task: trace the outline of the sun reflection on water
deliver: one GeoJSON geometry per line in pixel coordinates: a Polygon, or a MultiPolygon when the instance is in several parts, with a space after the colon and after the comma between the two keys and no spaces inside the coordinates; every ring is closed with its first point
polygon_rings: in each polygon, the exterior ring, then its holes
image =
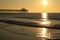
{"type": "MultiPolygon", "coordinates": [[[[50,34],[47,28],[45,27],[50,27],[51,23],[48,19],[47,14],[48,13],[42,13],[42,18],[39,23],[42,28],[38,28],[37,31],[38,29],[38,33],[37,37],[48,38],[50,38],[50,34]]],[[[43,38],[43,40],[44,40],[44,39],[43,38]]]]}
{"type": "Polygon", "coordinates": [[[42,28],[41,37],[47,37],[47,29],[46,28],[42,28]]]}
{"type": "Polygon", "coordinates": [[[37,30],[38,32],[36,36],[38,37],[45,38],[50,38],[50,33],[48,29],[46,28],[38,28],[37,30]]]}
{"type": "Polygon", "coordinates": [[[42,18],[47,19],[47,13],[45,12],[42,13],[42,18]]]}
{"type": "Polygon", "coordinates": [[[47,13],[42,13],[42,18],[40,24],[42,26],[46,26],[44,27],[50,26],[51,22],[48,20],[47,13]]]}
{"type": "Polygon", "coordinates": [[[42,21],[41,21],[40,25],[43,27],[47,27],[51,26],[50,23],[51,25],[50,21],[46,20],[42,21]]]}

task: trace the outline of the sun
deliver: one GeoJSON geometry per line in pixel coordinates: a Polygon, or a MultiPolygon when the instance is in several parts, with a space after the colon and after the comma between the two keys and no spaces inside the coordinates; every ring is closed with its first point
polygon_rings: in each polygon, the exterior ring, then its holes
{"type": "Polygon", "coordinates": [[[48,4],[47,0],[43,0],[42,3],[43,5],[47,5],[48,4]]]}

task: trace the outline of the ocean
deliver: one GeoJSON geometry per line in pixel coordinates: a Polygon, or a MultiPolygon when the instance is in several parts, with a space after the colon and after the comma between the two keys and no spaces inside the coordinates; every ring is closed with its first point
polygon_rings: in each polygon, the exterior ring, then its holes
{"type": "MultiPolygon", "coordinates": [[[[50,22],[52,23],[50,25],[46,27],[45,25],[41,26],[39,26],[41,22],[41,19],[43,19],[41,13],[0,13],[0,40],[56,40],[60,39],[60,13],[47,13],[49,23],[50,22]]],[[[48,24],[47,23],[47,25],[48,25],[48,24]]]]}

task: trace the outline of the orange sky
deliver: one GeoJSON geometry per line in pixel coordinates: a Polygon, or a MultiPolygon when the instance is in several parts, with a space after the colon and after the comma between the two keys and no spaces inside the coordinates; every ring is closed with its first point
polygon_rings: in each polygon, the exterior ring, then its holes
{"type": "Polygon", "coordinates": [[[48,12],[60,12],[60,0],[49,0],[47,1],[48,3],[45,7],[42,3],[43,0],[0,0],[0,9],[17,9],[26,8],[30,11],[28,12],[45,12],[43,11],[48,12]]]}

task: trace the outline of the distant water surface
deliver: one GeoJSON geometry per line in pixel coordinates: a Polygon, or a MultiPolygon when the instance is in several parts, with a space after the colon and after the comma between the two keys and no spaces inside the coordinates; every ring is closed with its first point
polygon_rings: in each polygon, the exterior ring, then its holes
{"type": "MultiPolygon", "coordinates": [[[[3,40],[40,40],[53,39],[60,39],[60,29],[54,29],[44,28],[40,28],[27,26],[23,26],[10,24],[2,22],[0,22],[0,39],[3,40]]],[[[29,22],[35,22],[35,21],[39,22],[41,18],[41,13],[34,13],[36,14],[28,13],[30,14],[26,13],[27,14],[23,13],[24,14],[20,13],[15,13],[17,14],[11,13],[10,14],[4,13],[0,13],[0,20],[12,20],[16,21],[29,22]]],[[[58,13],[54,13],[56,14],[49,13],[48,16],[48,20],[53,24],[51,25],[60,25],[60,14],[58,13]]],[[[59,26],[59,27],[60,27],[60,26],[59,26]]]]}

